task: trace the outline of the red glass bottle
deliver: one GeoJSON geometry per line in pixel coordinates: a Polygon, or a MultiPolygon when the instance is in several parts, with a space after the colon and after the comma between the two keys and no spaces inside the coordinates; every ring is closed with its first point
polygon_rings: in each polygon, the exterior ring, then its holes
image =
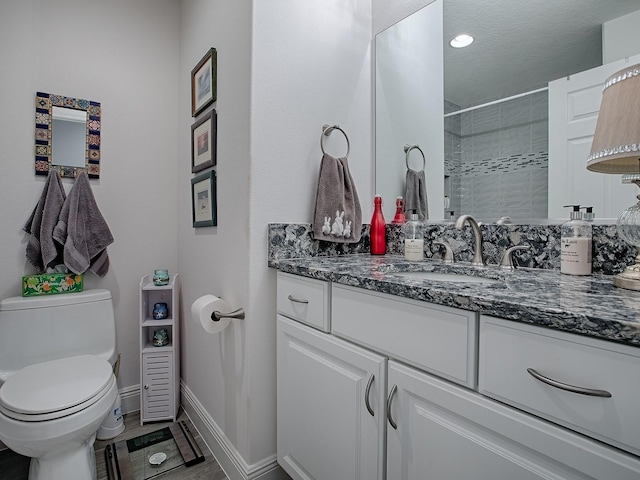
{"type": "Polygon", "coordinates": [[[384,255],[386,251],[385,222],[382,210],[382,198],[379,194],[374,197],[374,210],[370,225],[370,253],[373,255],[384,255]]]}
{"type": "Polygon", "coordinates": [[[392,221],[393,224],[402,224],[406,223],[406,218],[404,212],[404,200],[402,196],[398,196],[396,200],[396,212],[393,220],[392,221]]]}

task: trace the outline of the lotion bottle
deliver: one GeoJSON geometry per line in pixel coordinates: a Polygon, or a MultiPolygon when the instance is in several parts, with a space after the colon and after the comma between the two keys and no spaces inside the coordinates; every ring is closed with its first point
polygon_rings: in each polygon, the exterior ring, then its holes
{"type": "Polygon", "coordinates": [[[572,211],[570,215],[570,220],[561,226],[561,258],[560,265],[561,273],[573,275],[590,275],[592,268],[592,227],[589,222],[582,220],[582,215],[579,205],[567,205],[564,207],[571,207],[572,211]]]}
{"type": "Polygon", "coordinates": [[[413,210],[409,220],[403,225],[404,241],[404,251],[405,259],[411,261],[421,261],[424,257],[424,227],[423,223],[419,221],[418,215],[415,210],[413,210]]]}

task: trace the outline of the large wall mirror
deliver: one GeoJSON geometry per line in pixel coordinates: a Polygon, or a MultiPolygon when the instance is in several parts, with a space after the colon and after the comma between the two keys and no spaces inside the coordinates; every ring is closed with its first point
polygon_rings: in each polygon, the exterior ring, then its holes
{"type": "Polygon", "coordinates": [[[99,178],[100,168],[100,150],[101,108],[100,103],[82,99],[38,92],[36,96],[35,125],[35,174],[45,175],[52,169],[57,169],[62,177],[75,177],[80,171],[86,171],[90,178],[99,178]]]}
{"type": "MultiPolygon", "coordinates": [[[[605,26],[624,18],[633,18],[632,27],[640,21],[638,0],[495,0],[488,2],[473,0],[425,0],[421,9],[376,35],[376,104],[375,113],[376,191],[386,198],[385,215],[393,216],[393,198],[403,194],[405,169],[403,144],[419,142],[428,153],[426,170],[430,216],[433,220],[454,218],[461,214],[471,214],[485,222],[493,222],[506,215],[516,222],[539,223],[563,217],[562,203],[569,197],[557,192],[567,180],[561,176],[585,175],[572,198],[583,205],[599,202],[589,195],[610,197],[623,188],[617,176],[589,173],[584,166],[590,143],[586,141],[576,149],[581,160],[573,170],[550,168],[552,155],[556,166],[571,162],[563,156],[568,148],[563,143],[555,150],[549,132],[550,115],[555,115],[549,101],[551,88],[608,63],[605,26]],[[459,33],[471,33],[476,39],[469,47],[454,50],[448,42],[459,33]],[[610,187],[593,186],[602,181],[610,182],[610,187]]],[[[595,126],[601,85],[609,74],[596,75],[596,92],[588,104],[595,126]]],[[[618,212],[633,203],[636,192],[629,185],[625,204],[608,206],[607,210],[618,212]]],[[[634,41],[623,55],[629,57],[640,52],[640,42],[634,41]]],[[[614,24],[609,33],[615,38],[626,30],[614,24]]],[[[595,213],[599,217],[615,217],[602,208],[595,213]]],[[[570,97],[568,109],[575,108],[570,97]]]]}

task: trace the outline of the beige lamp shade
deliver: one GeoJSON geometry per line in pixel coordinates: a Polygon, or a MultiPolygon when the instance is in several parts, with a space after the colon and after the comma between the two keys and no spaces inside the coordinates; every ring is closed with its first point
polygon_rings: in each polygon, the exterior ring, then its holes
{"type": "Polygon", "coordinates": [[[640,63],[626,68],[617,72],[608,78],[604,85],[602,100],[591,150],[587,163],[587,169],[596,172],[613,174],[640,173],[640,63]]]}

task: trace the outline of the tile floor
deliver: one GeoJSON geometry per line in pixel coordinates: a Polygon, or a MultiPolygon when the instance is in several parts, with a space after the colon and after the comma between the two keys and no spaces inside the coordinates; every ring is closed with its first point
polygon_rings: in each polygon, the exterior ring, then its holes
{"type": "MultiPolygon", "coordinates": [[[[182,466],[154,478],[161,480],[195,480],[199,479],[220,480],[229,480],[200,437],[198,433],[185,413],[181,411],[178,419],[185,421],[205,456],[205,461],[190,467],[182,466]]],[[[134,412],[124,416],[125,428],[124,432],[113,439],[102,441],[96,441],[94,446],[96,458],[98,480],[107,480],[104,450],[108,444],[132,438],[161,429],[172,422],[164,422],[148,423],[143,426],[140,425],[138,412],[134,412]]],[[[0,453],[0,479],[5,480],[27,480],[29,459],[16,454],[10,451],[6,450],[0,453]]]]}

